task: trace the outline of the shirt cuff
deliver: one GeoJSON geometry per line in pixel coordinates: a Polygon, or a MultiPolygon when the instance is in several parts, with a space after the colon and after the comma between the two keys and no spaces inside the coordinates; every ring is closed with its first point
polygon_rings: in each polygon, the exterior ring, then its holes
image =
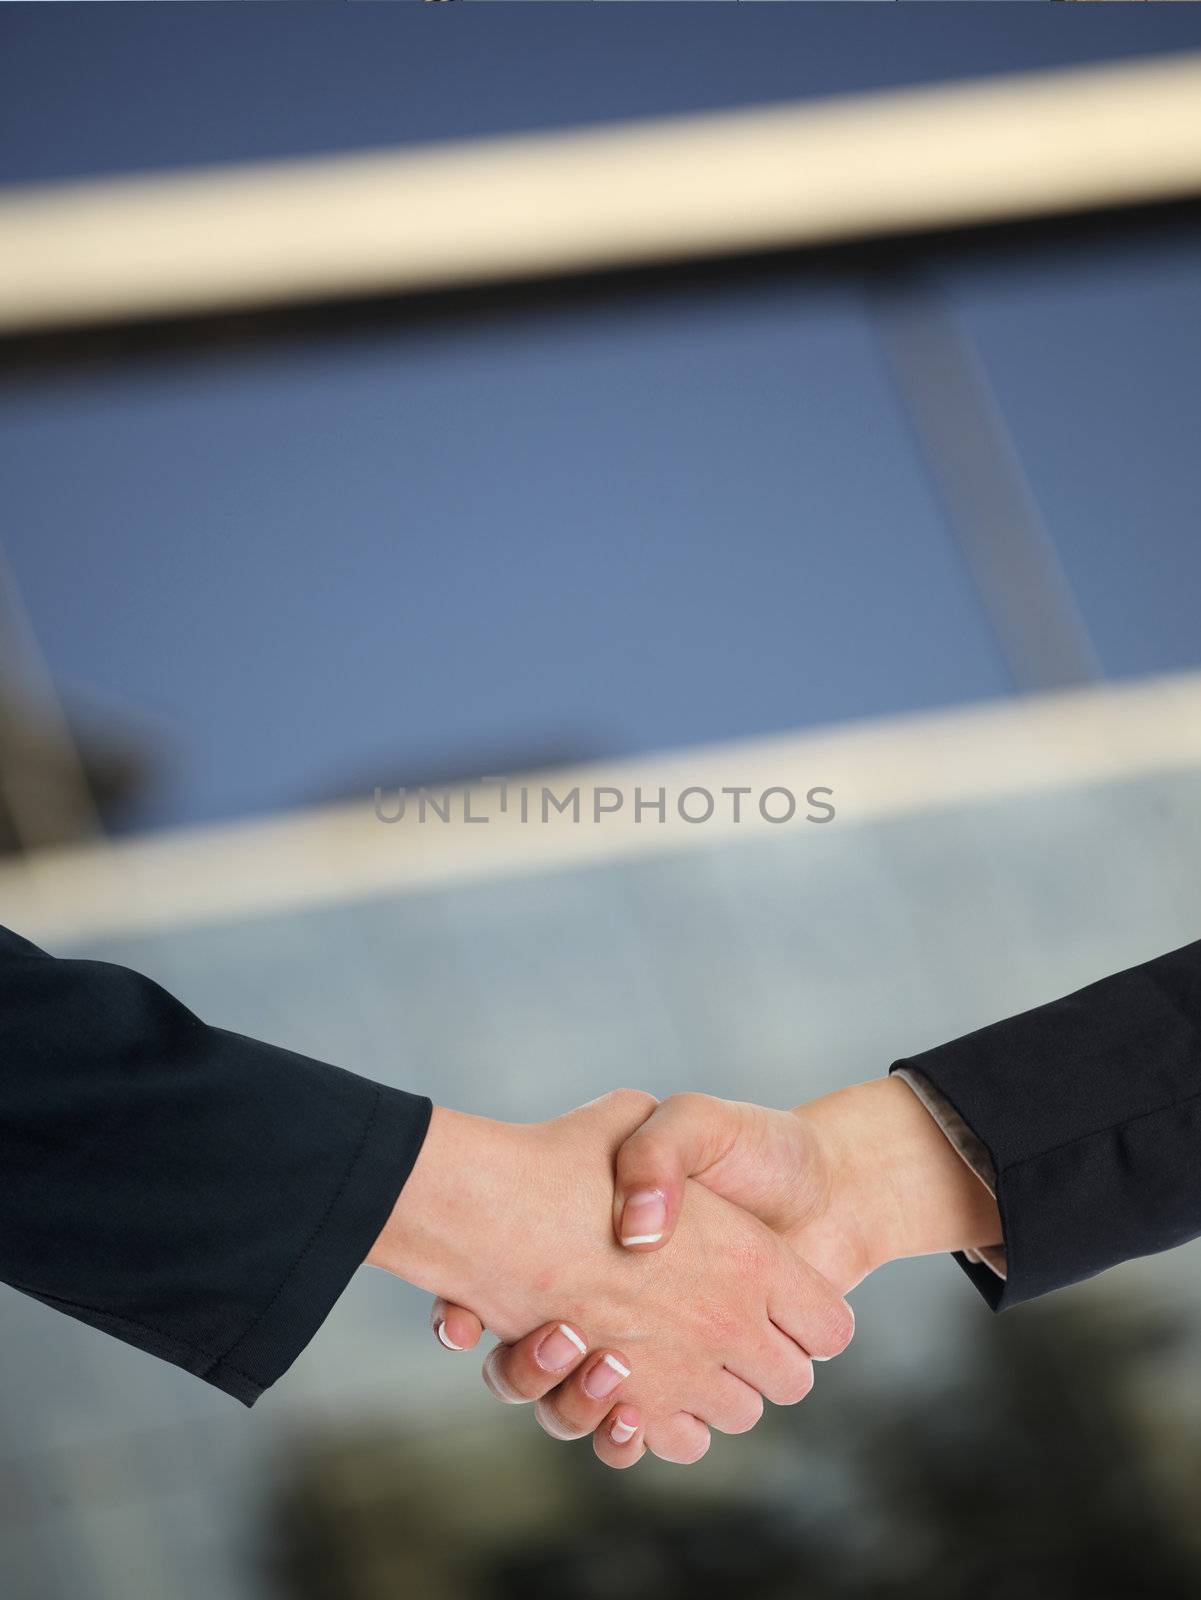
{"type": "MultiPolygon", "coordinates": [[[[909,1067],[897,1067],[892,1075],[904,1081],[934,1119],[956,1152],[992,1195],[996,1197],[996,1171],[986,1147],[955,1109],[944,1099],[921,1072],[909,1067]]],[[[1003,1244],[965,1249],[961,1253],[968,1262],[987,1267],[1003,1280],[1007,1278],[1008,1271],[1006,1250],[1003,1244]]]]}

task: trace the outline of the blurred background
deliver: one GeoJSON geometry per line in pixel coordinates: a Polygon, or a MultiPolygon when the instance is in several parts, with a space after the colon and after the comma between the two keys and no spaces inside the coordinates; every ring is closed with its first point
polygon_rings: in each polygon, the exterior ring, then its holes
{"type": "MultiPolygon", "coordinates": [[[[126,963],[157,978],[206,1019],[484,1114],[534,1121],[623,1083],[794,1103],[1195,937],[1201,866],[1201,19],[1192,8],[886,8],[774,7],[732,13],[628,7],[602,14],[577,8],[231,8],[4,13],[0,25],[0,920],[55,951],[126,963]],[[829,787],[832,824],[645,823],[381,823],[375,789],[453,788],[503,773],[516,785],[829,787]],[[310,186],[310,161],[380,151],[417,159],[456,139],[493,161],[465,235],[417,279],[421,206],[400,212],[386,272],[295,287],[296,261],[355,227],[347,167],[310,186]],[[639,252],[623,184],[559,136],[687,115],[708,144],[685,147],[707,233],[639,252]],[[513,265],[523,133],[566,147],[557,260],[513,265]],[[800,119],[754,125],[747,188],[782,171],[796,201],[737,237],[725,114],[781,106],[800,119]],[[236,186],[251,168],[263,179],[260,276],[205,299],[240,251],[236,186]],[[1002,74],[1059,73],[1051,93],[989,101],[1002,74]],[[179,287],[164,298],[144,264],[175,238],[179,287]],[[917,118],[890,92],[960,88],[917,118]],[[273,210],[281,171],[302,178],[291,216],[273,210]],[[833,135],[804,117],[854,96],[833,135]],[[1105,74],[1091,111],[1074,94],[1084,68],[1105,74]],[[953,190],[945,151],[981,182],[953,190]],[[1004,204],[981,199],[997,171],[1011,178],[1004,204]]],[[[253,1410],[9,1290],[0,1295],[0,1593],[12,1600],[339,1600],[647,1596],[1194,1596],[1201,1592],[1201,1249],[1189,1247],[994,1319],[948,1260],[894,1264],[856,1291],[857,1340],[808,1398],[684,1472],[650,1460],[620,1476],[487,1399],[469,1357],[437,1349],[421,1293],[362,1272],[291,1373],[253,1410]]],[[[362,206],[416,193],[386,160],[362,206]]],[[[653,130],[629,146],[655,182],[653,130]]]]}

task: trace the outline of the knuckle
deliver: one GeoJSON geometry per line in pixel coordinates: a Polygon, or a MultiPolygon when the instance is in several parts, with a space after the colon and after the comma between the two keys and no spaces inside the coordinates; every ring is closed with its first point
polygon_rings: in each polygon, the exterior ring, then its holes
{"type": "Polygon", "coordinates": [[[677,1465],[689,1465],[701,1459],[710,1447],[711,1438],[708,1428],[692,1417],[677,1416],[662,1423],[655,1431],[653,1441],[648,1433],[645,1441],[653,1454],[661,1460],[677,1465]]]}
{"type": "Polygon", "coordinates": [[[607,1098],[614,1108],[630,1114],[640,1114],[645,1117],[649,1115],[659,1103],[655,1096],[646,1091],[624,1087],[612,1090],[607,1098]]]}
{"type": "Polygon", "coordinates": [[[785,1375],[780,1384],[777,1393],[772,1397],[775,1404],[788,1407],[799,1403],[812,1391],[814,1376],[811,1362],[805,1361],[798,1364],[785,1375]]]}
{"type": "Polygon", "coordinates": [[[733,1434],[741,1434],[751,1431],[763,1417],[764,1403],[761,1396],[756,1395],[732,1411],[727,1425],[721,1430],[733,1434]]]}
{"type": "Polygon", "coordinates": [[[849,1346],[854,1335],[855,1319],[850,1307],[843,1300],[833,1299],[824,1307],[818,1326],[819,1347],[816,1353],[827,1358],[840,1354],[849,1346]]]}
{"type": "Polygon", "coordinates": [[[673,1165],[673,1148],[670,1140],[663,1134],[655,1130],[651,1128],[637,1130],[619,1152],[617,1162],[618,1170],[632,1180],[649,1183],[660,1182],[673,1165]]]}

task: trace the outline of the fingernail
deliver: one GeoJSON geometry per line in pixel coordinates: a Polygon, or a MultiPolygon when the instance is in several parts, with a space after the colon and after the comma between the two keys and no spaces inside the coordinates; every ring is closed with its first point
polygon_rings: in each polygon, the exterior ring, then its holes
{"type": "Polygon", "coordinates": [[[625,1366],[612,1355],[606,1354],[592,1369],[583,1382],[584,1391],[593,1399],[602,1399],[610,1395],[621,1382],[630,1375],[630,1369],[625,1366]]]}
{"type": "Polygon", "coordinates": [[[658,1242],[662,1237],[666,1224],[666,1201],[662,1190],[635,1191],[627,1197],[621,1218],[621,1242],[623,1246],[658,1242]]]}
{"type": "Polygon", "coordinates": [[[535,1352],[535,1361],[544,1371],[558,1371],[578,1357],[587,1353],[587,1346],[575,1331],[566,1324],[561,1324],[542,1340],[535,1352]]]}
{"type": "Polygon", "coordinates": [[[453,1351],[461,1351],[464,1347],[458,1345],[450,1339],[445,1330],[445,1326],[443,1322],[439,1321],[436,1325],[435,1330],[438,1338],[444,1347],[453,1351]]]}
{"type": "Polygon", "coordinates": [[[637,1431],[637,1424],[632,1424],[622,1420],[620,1413],[613,1421],[609,1430],[610,1439],[616,1445],[623,1445],[629,1442],[637,1431]]]}

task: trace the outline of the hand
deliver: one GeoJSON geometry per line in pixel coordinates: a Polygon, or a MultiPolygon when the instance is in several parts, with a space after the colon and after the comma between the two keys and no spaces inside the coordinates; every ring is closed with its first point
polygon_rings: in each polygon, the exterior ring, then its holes
{"type": "MultiPolygon", "coordinates": [[[[498,1344],[488,1353],[483,1366],[484,1381],[495,1397],[508,1404],[533,1403],[539,1425],[554,1438],[570,1439],[592,1434],[594,1451],[604,1463],[617,1469],[634,1465],[646,1451],[641,1408],[627,1400],[611,1408],[607,1397],[621,1384],[620,1369],[615,1369],[616,1353],[590,1347],[580,1326],[554,1322],[538,1329],[513,1345],[498,1344]]],[[[474,1348],[484,1330],[478,1318],[472,1313],[437,1298],[431,1310],[431,1324],[440,1342],[451,1351],[474,1348]]],[[[688,1455],[671,1455],[665,1432],[652,1423],[650,1431],[664,1459],[689,1461],[695,1458],[690,1446],[688,1455]]]]}
{"type": "MultiPolygon", "coordinates": [[[[697,1184],[685,1182],[687,1201],[671,1251],[655,1258],[617,1246],[609,1224],[614,1157],[622,1143],[646,1118],[655,1101],[633,1091],[619,1091],[550,1122],[524,1128],[436,1109],[421,1155],[368,1261],[473,1309],[506,1341],[550,1323],[587,1321],[592,1339],[635,1375],[621,1380],[622,1400],[639,1407],[649,1448],[674,1460],[694,1460],[708,1445],[708,1426],[742,1432],[761,1412],[761,1395],[786,1404],[801,1398],[813,1381],[809,1357],[834,1355],[848,1342],[854,1322],[843,1300],[759,1221],[697,1184]]],[[[551,1406],[561,1432],[579,1435],[595,1426],[591,1411],[584,1422],[560,1396],[551,1406]]]]}
{"type": "MultiPolygon", "coordinates": [[[[997,1243],[1002,1236],[995,1200],[953,1149],[927,1111],[902,1081],[884,1078],[843,1090],[788,1112],[688,1093],[665,1100],[625,1142],[617,1156],[613,1210],[615,1235],[634,1253],[660,1250],[677,1228],[688,1176],[762,1219],[844,1294],[883,1262],[900,1257],[997,1243]]],[[[489,1362],[525,1398],[546,1394],[546,1378],[530,1373],[523,1348],[494,1351],[489,1362]]],[[[457,1348],[470,1348],[478,1339],[481,1325],[465,1307],[439,1302],[437,1327],[457,1348]]]]}
{"type": "Polygon", "coordinates": [[[677,1226],[688,1176],[762,1219],[844,1294],[883,1263],[901,1257],[997,1244],[1002,1236],[995,1198],[953,1148],[933,1118],[903,1081],[891,1076],[844,1089],[788,1111],[694,1094],[677,1095],[663,1102],[625,1142],[616,1159],[614,1230],[627,1249],[647,1252],[662,1248],[677,1226]]]}

